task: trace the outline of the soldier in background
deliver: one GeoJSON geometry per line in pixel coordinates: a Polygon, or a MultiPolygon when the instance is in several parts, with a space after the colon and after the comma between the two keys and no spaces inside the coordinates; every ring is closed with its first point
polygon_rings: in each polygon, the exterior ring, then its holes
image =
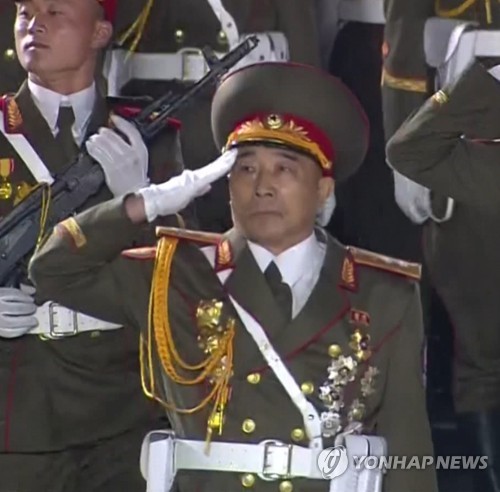
{"type": "MultiPolygon", "coordinates": [[[[40,304],[36,293],[25,277],[20,288],[0,286],[0,492],[143,492],[145,485],[138,468],[141,441],[148,429],[165,425],[158,406],[147,400],[142,392],[138,361],[139,337],[130,328],[103,322],[51,303],[40,304]]],[[[115,114],[112,121],[127,138],[127,142],[108,128],[110,114],[125,109],[109,103],[99,91],[94,76],[98,54],[108,43],[111,36],[115,2],[111,0],[74,0],[66,2],[27,0],[18,2],[15,27],[17,55],[25,68],[27,79],[15,93],[0,98],[0,216],[4,217],[39,183],[50,179],[73,162],[80,151],[86,148],[103,169],[107,182],[82,208],[136,189],[148,182],[162,182],[182,170],[179,137],[175,128],[168,128],[148,150],[134,126],[115,114]]]]}
{"type": "MultiPolygon", "coordinates": [[[[466,2],[454,0],[424,1],[386,0],[387,23],[385,32],[383,85],[385,136],[389,141],[388,152],[389,163],[395,170],[395,197],[402,210],[415,224],[423,224],[423,251],[431,282],[447,311],[454,329],[454,405],[457,418],[460,443],[465,443],[464,452],[469,455],[488,456],[488,469],[474,471],[476,492],[496,492],[500,490],[499,458],[500,428],[499,424],[500,398],[498,286],[497,260],[500,241],[497,231],[500,218],[496,207],[489,205],[477,208],[472,201],[484,203],[477,188],[469,188],[468,181],[473,174],[464,168],[474,163],[455,161],[463,179],[438,179],[440,171],[453,169],[449,164],[459,155],[451,147],[468,145],[461,136],[490,140],[498,138],[498,105],[494,100],[488,101],[488,94],[495,94],[496,81],[476,64],[455,86],[448,84],[419,109],[435,90],[435,73],[430,67],[431,55],[440,52],[446,53],[448,38],[424,38],[432,25],[425,23],[432,17],[470,21],[485,29],[498,28],[500,24],[500,3],[485,1],[466,2]],[[439,155],[444,159],[440,167],[439,155]]],[[[495,165],[494,149],[490,148],[489,161],[482,161],[481,166],[495,165]]],[[[492,200],[494,185],[488,187],[487,199],[492,200]]],[[[444,26],[443,20],[438,20],[438,26],[444,26]]]]}
{"type": "MultiPolygon", "coordinates": [[[[131,0],[119,7],[117,22],[118,31],[123,33],[137,18],[138,12],[150,5],[149,15],[143,18],[142,36],[136,47],[132,36],[123,45],[140,53],[153,53],[158,55],[151,64],[141,66],[140,80],[132,80],[120,88],[120,94],[130,96],[159,95],[171,89],[175,92],[181,90],[202,74],[197,69],[184,80],[171,80],[179,75],[173,68],[169,73],[168,67],[180,66],[180,55],[175,58],[174,54],[183,49],[198,49],[208,45],[217,53],[224,53],[230,48],[232,32],[235,28],[238,34],[281,32],[287,40],[290,61],[320,66],[319,44],[315,14],[315,3],[311,0],[224,0],[221,5],[219,0],[131,0]],[[232,29],[225,29],[217,15],[220,10],[220,4],[231,18],[228,22],[234,24],[232,29]],[[158,77],[164,80],[148,80],[148,73],[155,73],[161,65],[165,68],[165,75],[158,77]]],[[[212,95],[209,91],[204,99],[199,100],[179,115],[182,124],[181,141],[186,168],[195,169],[214,159],[220,151],[214,145],[210,130],[210,107],[212,95]]],[[[199,199],[198,218],[202,229],[223,232],[231,225],[226,182],[217,182],[209,194],[199,199]]],[[[264,53],[264,57],[268,58],[270,54],[264,53]]]]}

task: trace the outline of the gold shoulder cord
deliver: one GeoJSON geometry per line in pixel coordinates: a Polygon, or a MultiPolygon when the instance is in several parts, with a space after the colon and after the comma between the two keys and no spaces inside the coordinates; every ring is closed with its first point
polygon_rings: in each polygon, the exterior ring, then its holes
{"type": "MultiPolygon", "coordinates": [[[[441,7],[440,0],[436,0],[435,8],[437,16],[448,18],[453,18],[461,16],[462,14],[478,2],[478,0],[464,0],[462,4],[452,9],[444,9],[441,7]]],[[[487,23],[491,25],[492,21],[491,0],[483,0],[485,5],[486,17],[487,23]]]]}
{"type": "Polygon", "coordinates": [[[141,39],[151,12],[154,2],[154,0],[148,0],[144,8],[135,21],[119,39],[117,44],[122,45],[135,33],[135,37],[134,37],[128,52],[134,52],[141,39]]]}
{"type": "Polygon", "coordinates": [[[204,408],[214,399],[214,405],[208,421],[207,434],[207,446],[209,443],[213,430],[218,429],[220,435],[222,431],[223,415],[229,392],[229,380],[232,374],[234,325],[230,325],[210,351],[206,359],[198,364],[190,365],[181,358],[174,343],[168,314],[169,310],[169,299],[168,292],[172,262],[178,243],[179,239],[163,237],[158,241],[149,305],[147,341],[141,338],[140,349],[141,376],[143,389],[147,396],[157,401],[169,410],[183,414],[192,414],[204,408]],[[213,387],[207,396],[195,407],[187,409],[179,408],[158,396],[153,364],[153,336],[156,343],[156,352],[162,367],[169,379],[178,384],[188,386],[197,385],[209,379],[213,380],[213,387]],[[196,373],[191,377],[186,377],[179,372],[178,367],[185,372],[196,373]],[[148,354],[143,354],[146,348],[148,354]]]}

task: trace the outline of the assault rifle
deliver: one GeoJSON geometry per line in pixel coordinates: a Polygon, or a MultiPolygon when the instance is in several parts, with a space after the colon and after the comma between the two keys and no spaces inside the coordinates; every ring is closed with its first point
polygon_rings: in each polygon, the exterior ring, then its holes
{"type": "MultiPolygon", "coordinates": [[[[44,194],[48,191],[42,186],[35,189],[5,217],[0,222],[0,286],[17,286],[21,278],[23,266],[36,249],[39,236],[43,209],[44,194]]],[[[130,120],[137,128],[146,143],[149,143],[164,130],[167,121],[204,91],[219,81],[221,77],[258,45],[258,36],[250,36],[219,60],[209,47],[202,49],[209,71],[202,78],[183,93],[175,95],[169,92],[146,107],[130,120]]],[[[50,230],[61,221],[69,217],[83,206],[89,198],[97,193],[105,183],[104,174],[100,165],[90,157],[86,151],[81,151],[77,158],[65,170],[55,177],[55,181],[50,187],[50,205],[44,221],[45,229],[50,230]]]]}

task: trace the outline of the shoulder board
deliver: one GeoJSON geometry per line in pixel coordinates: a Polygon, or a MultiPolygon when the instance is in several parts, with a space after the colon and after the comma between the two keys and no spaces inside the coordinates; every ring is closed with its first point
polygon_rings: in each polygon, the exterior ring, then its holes
{"type": "Polygon", "coordinates": [[[168,237],[181,239],[203,244],[212,244],[214,245],[219,244],[223,236],[220,234],[200,231],[188,230],[180,228],[170,227],[156,227],[156,233],[157,237],[168,237]]]}
{"type": "Polygon", "coordinates": [[[0,112],[2,113],[0,116],[3,120],[5,132],[9,134],[13,134],[21,132],[23,122],[21,113],[17,104],[14,98],[15,94],[5,94],[0,99],[0,112]]]}
{"type": "Polygon", "coordinates": [[[405,276],[415,280],[420,280],[421,276],[421,265],[417,263],[413,263],[383,255],[351,246],[347,248],[356,264],[362,265],[405,276]]]}
{"type": "Polygon", "coordinates": [[[144,260],[155,259],[156,257],[156,247],[141,247],[129,249],[122,251],[121,256],[132,259],[144,260]]]}

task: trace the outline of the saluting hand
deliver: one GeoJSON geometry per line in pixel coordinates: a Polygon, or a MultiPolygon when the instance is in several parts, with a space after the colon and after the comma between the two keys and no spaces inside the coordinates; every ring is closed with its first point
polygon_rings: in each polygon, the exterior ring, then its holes
{"type": "Polygon", "coordinates": [[[133,124],[118,116],[112,114],[111,119],[116,128],[128,138],[129,144],[110,128],[101,128],[98,133],[90,137],[86,143],[86,148],[90,156],[100,164],[105,175],[106,184],[115,197],[136,191],[148,184],[148,177],[147,177],[149,156],[147,148],[140,134],[133,124]]]}
{"type": "Polygon", "coordinates": [[[152,222],[159,216],[165,216],[177,213],[183,209],[194,199],[208,192],[213,182],[229,173],[236,159],[237,149],[226,152],[217,159],[208,165],[196,170],[187,170],[166,182],[159,185],[151,185],[142,189],[137,193],[142,197],[143,203],[142,213],[137,213],[137,207],[128,203],[127,208],[129,215],[136,222],[147,221],[152,222]],[[131,208],[135,208],[135,212],[130,213],[131,208]]]}

